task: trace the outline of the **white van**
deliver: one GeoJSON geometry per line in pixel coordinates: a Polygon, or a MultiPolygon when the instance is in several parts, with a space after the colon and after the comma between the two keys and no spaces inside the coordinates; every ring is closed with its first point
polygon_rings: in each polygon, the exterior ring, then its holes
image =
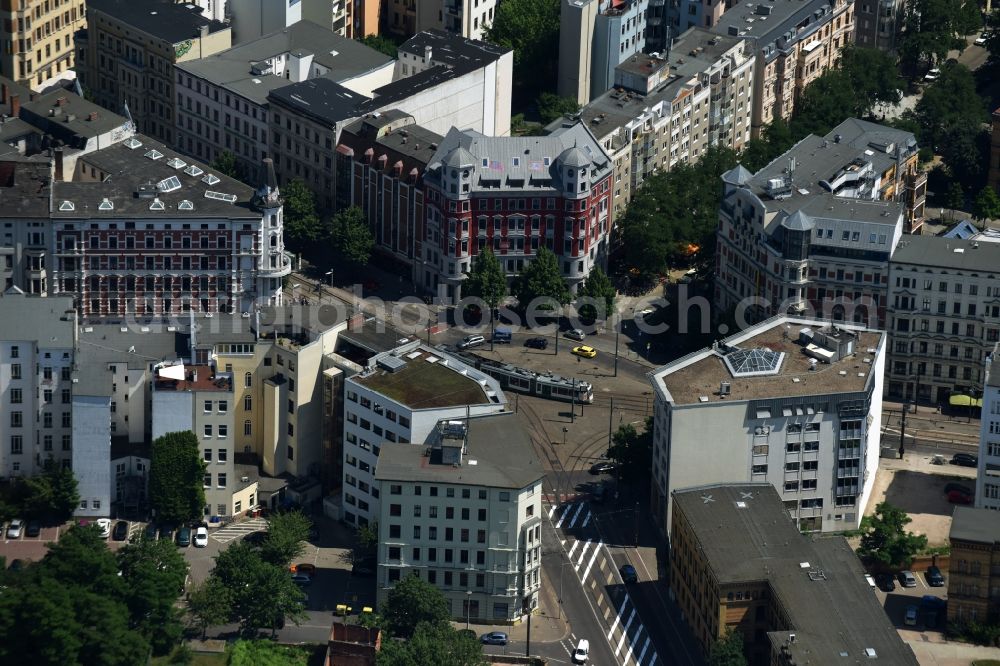
{"type": "Polygon", "coordinates": [[[584,664],[587,662],[589,655],[589,641],[585,639],[581,639],[573,653],[572,658],[572,662],[575,664],[584,664]]]}
{"type": "Polygon", "coordinates": [[[466,337],[461,341],[457,345],[459,349],[467,349],[473,347],[480,346],[485,343],[485,338],[481,335],[471,335],[466,337]]]}

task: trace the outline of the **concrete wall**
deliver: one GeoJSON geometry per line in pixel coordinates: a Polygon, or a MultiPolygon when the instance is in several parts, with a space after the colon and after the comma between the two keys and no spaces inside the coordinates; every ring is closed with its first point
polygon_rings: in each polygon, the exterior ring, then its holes
{"type": "Polygon", "coordinates": [[[75,512],[78,517],[101,517],[110,516],[112,484],[110,413],[110,398],[103,396],[87,396],[79,395],[73,397],[72,416],[74,427],[73,446],[74,450],[72,470],[78,482],[78,490],[81,503],[75,512]]]}
{"type": "Polygon", "coordinates": [[[337,82],[356,93],[369,97],[373,96],[373,90],[392,82],[395,68],[395,61],[389,61],[382,66],[365,73],[352,78],[344,79],[337,82]]]}
{"type": "Polygon", "coordinates": [[[233,44],[241,43],[281,29],[302,20],[302,2],[291,4],[292,0],[228,0],[233,34],[233,44]]]}
{"type": "Polygon", "coordinates": [[[599,0],[562,0],[560,14],[560,34],[557,90],[559,95],[576,99],[578,103],[583,104],[590,102],[592,97],[590,89],[594,27],[600,4],[599,0]]]}
{"type": "Polygon", "coordinates": [[[189,431],[194,432],[195,425],[193,421],[192,394],[188,392],[168,391],[154,391],[152,395],[152,429],[151,438],[154,440],[170,432],[189,431]]]}

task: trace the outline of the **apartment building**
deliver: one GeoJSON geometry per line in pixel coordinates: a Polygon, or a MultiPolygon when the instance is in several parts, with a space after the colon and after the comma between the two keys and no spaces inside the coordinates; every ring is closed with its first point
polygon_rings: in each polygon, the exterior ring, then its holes
{"type": "Polygon", "coordinates": [[[87,29],[76,33],[77,75],[83,87],[92,94],[95,101],[106,108],[128,115],[139,131],[174,146],[176,121],[174,111],[176,104],[174,63],[203,58],[231,47],[231,31],[228,25],[204,17],[197,6],[160,0],[88,0],[87,29]]]}
{"type": "Polygon", "coordinates": [[[383,29],[393,36],[406,38],[413,35],[417,32],[416,13],[417,0],[390,0],[386,4],[383,22],[383,29]]]}
{"type": "MultiPolygon", "coordinates": [[[[267,175],[262,172],[262,159],[271,154],[269,131],[269,92],[292,84],[319,77],[328,78],[359,94],[372,94],[370,90],[393,81],[394,60],[358,42],[338,35],[328,27],[305,20],[207,57],[180,63],[175,66],[177,96],[176,119],[176,147],[186,153],[209,163],[225,150],[232,153],[245,180],[259,182],[267,175]]],[[[280,178],[283,163],[276,165],[280,178]]],[[[321,166],[332,169],[332,163],[321,166]]]]}
{"type": "Polygon", "coordinates": [[[233,44],[240,44],[289,27],[303,19],[303,0],[227,0],[226,12],[230,20],[233,44]]]}
{"type": "MultiPolygon", "coordinates": [[[[855,3],[845,0],[808,0],[801,2],[755,2],[744,0],[731,6],[720,1],[705,6],[709,12],[704,25],[719,34],[746,39],[755,55],[753,105],[751,125],[752,136],[758,137],[763,129],[777,118],[787,120],[791,117],[796,101],[806,86],[828,69],[835,67],[843,48],[854,41],[855,28],[854,15],[855,3]]],[[[703,3],[685,0],[679,3],[679,16],[687,15],[689,8],[700,8],[703,3]]]]}
{"type": "Polygon", "coordinates": [[[996,622],[1000,609],[1000,528],[1000,512],[979,508],[955,506],[949,536],[950,556],[947,615],[949,624],[996,622]]]}
{"type": "Polygon", "coordinates": [[[580,104],[586,104],[612,87],[615,82],[615,70],[618,65],[643,52],[645,43],[647,0],[632,0],[613,2],[609,0],[561,0],[558,90],[559,95],[575,99],[580,104]]]}
{"type": "Polygon", "coordinates": [[[473,40],[482,40],[487,27],[492,24],[499,0],[419,0],[415,3],[411,0],[392,0],[389,15],[393,22],[388,28],[391,32],[408,36],[413,33],[434,29],[443,30],[473,40]],[[415,27],[413,32],[406,32],[404,28],[412,22],[415,27]]]}
{"type": "Polygon", "coordinates": [[[368,36],[379,34],[383,10],[381,0],[357,0],[350,2],[343,0],[305,0],[302,4],[302,19],[314,22],[329,28],[338,34],[349,39],[361,39],[368,36]]]}
{"type": "Polygon", "coordinates": [[[48,249],[54,258],[49,292],[76,295],[82,317],[119,319],[127,316],[148,320],[167,318],[175,314],[249,312],[260,304],[281,304],[282,278],[292,270],[290,260],[283,251],[281,198],[272,170],[268,181],[256,191],[230,178],[212,173],[208,166],[186,162],[163,145],[139,135],[121,143],[79,158],[73,181],[52,183],[51,243],[48,249]]]}
{"type": "Polygon", "coordinates": [[[646,23],[647,25],[645,38],[647,48],[650,53],[669,51],[671,39],[679,33],[670,22],[671,16],[668,0],[648,0],[646,23]]]}
{"type": "Polygon", "coordinates": [[[1000,351],[1000,343],[996,343],[986,356],[983,380],[980,443],[975,505],[978,508],[1000,510],[1000,377],[993,371],[992,364],[1000,351]]]}
{"type": "Polygon", "coordinates": [[[475,132],[452,129],[441,142],[424,176],[427,216],[421,288],[436,292],[439,284],[444,285],[449,297],[461,298],[461,284],[475,257],[482,248],[491,246],[509,277],[515,276],[543,245],[555,253],[570,288],[574,292],[595,265],[605,263],[611,226],[612,164],[608,155],[583,123],[575,122],[544,137],[489,137],[475,132]]]}
{"type": "Polygon", "coordinates": [[[828,664],[877,660],[879,664],[914,666],[918,663],[910,647],[903,641],[865,580],[865,570],[843,536],[814,540],[800,533],[794,521],[789,520],[785,504],[770,484],[741,483],[709,485],[673,492],[674,511],[671,526],[671,597],[677,601],[684,620],[707,657],[714,642],[732,629],[743,634],[745,655],[752,666],[790,666],[809,663],[828,664]]]}
{"type": "Polygon", "coordinates": [[[345,127],[337,151],[337,209],[358,206],[363,211],[373,233],[376,251],[393,261],[409,267],[414,283],[421,278],[421,260],[425,235],[425,199],[423,187],[423,175],[443,137],[416,124],[412,116],[395,110],[390,110],[377,115],[371,114],[345,127]]]}
{"type": "Polygon", "coordinates": [[[38,299],[27,296],[17,287],[6,289],[0,300],[0,391],[0,476],[7,478],[37,475],[49,459],[67,468],[72,464],[73,405],[73,386],[70,375],[75,357],[75,314],[71,298],[38,299]]]}
{"type": "Polygon", "coordinates": [[[836,319],[869,321],[883,328],[888,294],[889,258],[904,232],[918,233],[923,219],[927,176],[918,170],[916,139],[909,133],[850,118],[822,138],[811,134],[754,175],[740,165],[723,175],[724,193],[720,213],[715,294],[716,316],[742,308],[751,321],[782,312],[802,313],[808,310],[836,319]]]}
{"type": "Polygon", "coordinates": [[[375,478],[382,500],[379,515],[378,603],[383,605],[395,582],[414,574],[440,589],[447,601],[452,618],[491,624],[515,622],[537,606],[540,582],[543,471],[527,433],[511,413],[501,415],[437,422],[427,447],[388,443],[383,446],[375,478]]]}
{"type": "Polygon", "coordinates": [[[86,4],[85,0],[13,0],[0,6],[0,18],[3,28],[2,48],[0,48],[0,74],[36,91],[41,91],[63,79],[73,78],[74,59],[75,53],[73,38],[77,30],[85,27],[86,4]]]}
{"type": "Polygon", "coordinates": [[[903,29],[906,13],[906,4],[901,0],[863,0],[855,3],[856,17],[855,43],[860,47],[879,49],[893,53],[897,48],[900,35],[903,29]]]}
{"type": "Polygon", "coordinates": [[[677,40],[668,58],[645,54],[632,57],[615,68],[614,89],[602,94],[580,110],[580,117],[612,158],[615,170],[612,220],[621,214],[646,177],[657,170],[668,170],[681,163],[694,163],[712,144],[741,150],[750,137],[750,111],[752,104],[754,59],[743,39],[717,35],[701,28],[692,28],[677,40]]]}
{"type": "Polygon", "coordinates": [[[650,376],[655,394],[652,493],[651,504],[657,524],[665,535],[671,523],[670,496],[676,491],[709,484],[749,481],[773,485],[800,531],[835,532],[859,528],[873,485],[878,464],[885,346],[885,333],[856,326],[844,326],[825,321],[777,316],[718,343],[655,370],[650,376]]]}
{"type": "Polygon", "coordinates": [[[912,235],[904,237],[897,246],[890,262],[889,276],[890,294],[887,323],[891,341],[886,377],[888,396],[897,399],[947,406],[952,395],[982,395],[984,384],[983,363],[1000,338],[1000,307],[996,304],[1000,294],[996,279],[1000,274],[1000,242],[912,235]]]}
{"type": "Polygon", "coordinates": [[[418,452],[428,443],[439,421],[471,418],[506,412],[507,401],[497,381],[450,356],[414,340],[368,358],[361,373],[345,378],[344,438],[343,520],[353,525],[364,525],[379,518],[381,510],[381,495],[375,479],[375,472],[382,446],[398,443],[419,445],[418,452]]]}

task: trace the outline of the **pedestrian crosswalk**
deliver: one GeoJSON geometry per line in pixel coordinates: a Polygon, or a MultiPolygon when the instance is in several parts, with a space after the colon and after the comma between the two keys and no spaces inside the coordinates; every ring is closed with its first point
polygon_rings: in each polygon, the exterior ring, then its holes
{"type": "Polygon", "coordinates": [[[224,544],[247,535],[254,532],[266,529],[267,525],[267,521],[262,518],[255,518],[230,524],[211,533],[211,537],[220,543],[224,544]]]}

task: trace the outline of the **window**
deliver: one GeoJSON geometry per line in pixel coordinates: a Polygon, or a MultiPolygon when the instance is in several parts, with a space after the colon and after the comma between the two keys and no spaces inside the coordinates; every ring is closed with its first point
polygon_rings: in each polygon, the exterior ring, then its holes
{"type": "Polygon", "coordinates": [[[210,447],[203,450],[203,460],[206,462],[211,462],[212,460],[213,451],[210,447]]]}
{"type": "Polygon", "coordinates": [[[243,405],[244,411],[252,411],[252,399],[250,395],[244,397],[243,405]]]}
{"type": "Polygon", "coordinates": [[[218,433],[218,438],[226,438],[228,435],[228,426],[224,424],[219,424],[217,429],[218,433]]]}
{"type": "Polygon", "coordinates": [[[246,372],[244,376],[244,384],[246,388],[252,388],[252,372],[246,372]]]}
{"type": "Polygon", "coordinates": [[[226,473],[219,473],[217,476],[217,488],[226,488],[227,482],[226,473]]]}
{"type": "Polygon", "coordinates": [[[248,419],[244,421],[244,436],[252,436],[252,421],[248,419]]]}
{"type": "Polygon", "coordinates": [[[10,439],[10,448],[11,454],[15,455],[19,455],[23,453],[23,439],[21,435],[13,435],[10,439]]]}
{"type": "Polygon", "coordinates": [[[205,424],[203,428],[204,432],[204,438],[211,438],[213,434],[213,426],[210,424],[205,424]]]}
{"type": "Polygon", "coordinates": [[[204,403],[203,411],[207,413],[211,412],[213,408],[213,401],[209,400],[205,400],[204,403]]]}
{"type": "Polygon", "coordinates": [[[23,423],[22,412],[20,411],[12,411],[10,414],[10,427],[22,427],[23,423]]]}

